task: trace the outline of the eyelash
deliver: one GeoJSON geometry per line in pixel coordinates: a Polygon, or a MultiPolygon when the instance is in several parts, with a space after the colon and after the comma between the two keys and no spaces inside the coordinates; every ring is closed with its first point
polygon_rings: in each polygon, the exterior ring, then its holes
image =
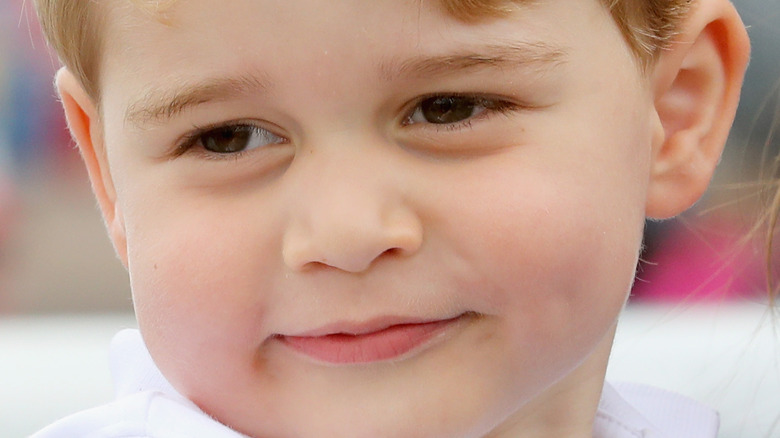
{"type": "Polygon", "coordinates": [[[472,128],[473,122],[491,118],[496,115],[506,115],[532,107],[528,105],[515,103],[500,97],[476,93],[458,93],[460,92],[444,93],[439,92],[422,96],[416,99],[410,110],[407,110],[402,123],[403,126],[412,126],[418,124],[410,121],[411,118],[424,102],[431,99],[446,98],[466,99],[470,100],[475,104],[484,107],[484,111],[471,117],[458,122],[438,124],[432,123],[425,123],[425,129],[433,129],[440,132],[456,132],[466,129],[472,128]]]}
{"type": "Polygon", "coordinates": [[[202,145],[198,148],[195,147],[203,141],[204,136],[217,130],[226,129],[236,129],[247,128],[256,132],[265,131],[275,135],[272,131],[249,122],[235,121],[237,122],[226,122],[203,126],[193,126],[192,130],[181,138],[176,144],[170,158],[176,158],[196,150],[204,158],[214,160],[232,159],[237,160],[252,151],[251,149],[228,153],[218,153],[207,150],[202,145]]]}
{"type": "MultiPolygon", "coordinates": [[[[516,103],[497,97],[474,93],[436,93],[422,96],[416,99],[402,120],[401,125],[407,127],[413,127],[418,124],[426,126],[419,129],[433,129],[438,132],[456,132],[472,128],[473,122],[491,118],[496,115],[505,115],[528,108],[528,106],[516,103]],[[412,118],[425,101],[443,98],[470,100],[473,105],[485,108],[482,112],[463,120],[451,123],[428,123],[412,122],[412,118]]],[[[177,158],[195,150],[205,158],[215,160],[233,159],[237,160],[253,150],[251,149],[228,153],[220,153],[212,152],[202,147],[196,148],[205,135],[220,129],[250,129],[256,132],[265,131],[275,135],[272,131],[248,122],[236,121],[203,126],[196,126],[176,143],[170,158],[177,158]]]]}

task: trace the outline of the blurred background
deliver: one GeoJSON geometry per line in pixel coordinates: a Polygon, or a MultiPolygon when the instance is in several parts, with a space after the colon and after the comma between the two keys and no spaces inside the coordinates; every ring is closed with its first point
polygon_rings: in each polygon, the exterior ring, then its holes
{"type": "Polygon", "coordinates": [[[1,0],[0,5],[0,315],[75,312],[131,311],[128,282],[125,272],[117,260],[105,235],[78,153],[70,139],[52,84],[58,61],[47,48],[42,36],[30,0],[1,0]]]}
{"type": "MultiPolygon", "coordinates": [[[[65,414],[111,398],[106,353],[107,341],[118,328],[134,325],[128,278],[108,241],[79,156],[70,138],[51,81],[59,64],[41,37],[30,0],[0,0],[0,436],[23,436],[65,414]]],[[[647,223],[646,245],[625,323],[618,336],[611,375],[675,388],[727,411],[735,406],[746,411],[736,419],[724,415],[724,437],[780,436],[780,415],[776,402],[780,389],[777,325],[757,334],[766,306],[766,268],[763,230],[752,231],[771,192],[765,182],[776,175],[775,157],[780,151],[780,135],[770,136],[771,121],[780,117],[780,0],[739,0],[734,1],[748,27],[754,49],[739,111],[723,162],[707,195],[694,209],[677,220],[647,223]],[[700,307],[717,303],[719,310],[685,315],[675,311],[649,311],[654,308],[677,309],[681,306],[700,307]],[[752,368],[737,374],[725,356],[751,363],[752,368]],[[745,430],[757,424],[769,433],[759,435],[745,430]],[[717,392],[709,386],[718,380],[730,389],[717,392]],[[702,373],[702,363],[718,365],[702,373]],[[758,303],[746,311],[745,303],[758,303]]]]}

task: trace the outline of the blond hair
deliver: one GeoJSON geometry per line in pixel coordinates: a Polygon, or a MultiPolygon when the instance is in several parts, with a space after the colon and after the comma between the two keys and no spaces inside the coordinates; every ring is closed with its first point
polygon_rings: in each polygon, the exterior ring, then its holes
{"type": "MultiPolygon", "coordinates": [[[[98,69],[100,65],[103,17],[95,0],[36,0],[35,5],[43,30],[51,46],[55,49],[64,65],[78,78],[88,94],[95,102],[99,102],[98,69]]],[[[650,66],[660,50],[666,46],[675,34],[681,20],[686,16],[693,0],[600,0],[610,12],[624,36],[627,43],[642,67],[650,66]]],[[[442,6],[453,16],[462,21],[475,21],[485,17],[506,15],[514,4],[531,2],[536,0],[439,0],[442,6]]],[[[135,3],[148,9],[160,9],[168,6],[176,0],[130,0],[135,3]]]]}

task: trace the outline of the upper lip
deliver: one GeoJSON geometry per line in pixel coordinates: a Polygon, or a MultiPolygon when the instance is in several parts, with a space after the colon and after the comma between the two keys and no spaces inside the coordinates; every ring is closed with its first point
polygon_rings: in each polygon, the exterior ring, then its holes
{"type": "Polygon", "coordinates": [[[463,314],[453,316],[437,318],[405,317],[399,316],[383,316],[361,321],[349,321],[347,320],[328,323],[319,327],[289,334],[282,334],[279,336],[298,337],[318,337],[339,334],[354,335],[356,336],[379,332],[395,326],[403,325],[422,324],[440,322],[454,320],[462,316],[463,314]]]}

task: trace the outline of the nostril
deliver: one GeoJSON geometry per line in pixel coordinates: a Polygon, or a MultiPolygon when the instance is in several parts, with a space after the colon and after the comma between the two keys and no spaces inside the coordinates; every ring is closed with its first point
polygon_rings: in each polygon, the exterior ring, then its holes
{"type": "Polygon", "coordinates": [[[402,255],[403,251],[399,248],[390,248],[386,250],[381,254],[380,253],[380,257],[392,257],[402,255]]]}
{"type": "Polygon", "coordinates": [[[298,270],[301,272],[312,272],[326,269],[330,267],[329,263],[325,260],[320,260],[316,261],[310,261],[302,264],[298,270]]]}
{"type": "Polygon", "coordinates": [[[378,209],[366,209],[362,214],[345,216],[340,210],[328,210],[328,214],[321,214],[291,223],[285,232],[282,244],[282,254],[285,264],[294,270],[301,271],[319,270],[326,267],[354,273],[362,272],[370,268],[377,259],[389,259],[406,257],[416,252],[422,244],[422,226],[416,216],[402,209],[396,209],[389,217],[379,214],[366,214],[378,209]]]}
{"type": "Polygon", "coordinates": [[[409,250],[402,247],[394,247],[386,250],[382,253],[380,255],[378,258],[396,258],[401,257],[413,252],[409,250]]]}

